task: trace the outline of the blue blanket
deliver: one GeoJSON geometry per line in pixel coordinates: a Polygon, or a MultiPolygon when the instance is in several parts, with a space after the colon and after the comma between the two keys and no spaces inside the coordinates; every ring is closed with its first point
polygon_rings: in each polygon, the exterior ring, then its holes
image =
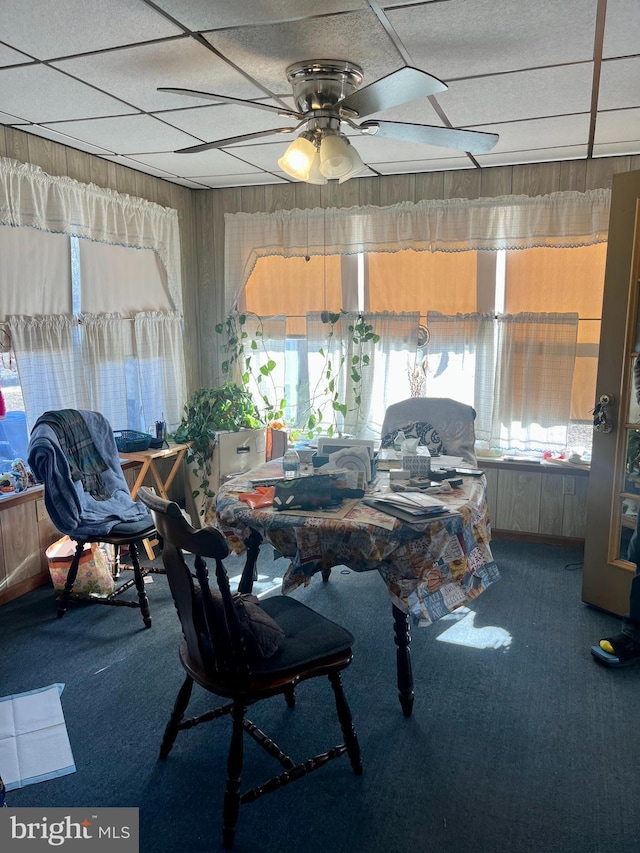
{"type": "Polygon", "coordinates": [[[47,511],[53,523],[60,532],[76,539],[88,536],[107,535],[115,525],[124,522],[152,521],[147,509],[143,504],[132,500],[122,469],[114,437],[109,423],[100,413],[79,410],[88,428],[96,448],[108,467],[101,475],[107,492],[111,496],[106,500],[97,500],[85,490],[81,480],[73,481],[71,469],[54,430],[46,423],[36,424],[32,430],[29,448],[28,462],[35,478],[45,486],[44,499],[47,511]]]}

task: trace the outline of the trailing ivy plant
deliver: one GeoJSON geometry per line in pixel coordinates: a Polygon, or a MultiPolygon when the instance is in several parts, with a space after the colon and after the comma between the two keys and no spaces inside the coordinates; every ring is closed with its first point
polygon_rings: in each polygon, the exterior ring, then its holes
{"type": "Polygon", "coordinates": [[[191,443],[187,455],[187,460],[199,481],[197,488],[192,491],[192,496],[195,500],[201,493],[206,499],[215,496],[208,485],[212,473],[211,464],[216,437],[219,431],[237,431],[243,428],[259,428],[260,422],[252,395],[245,389],[234,383],[228,382],[217,388],[202,388],[193,393],[184,407],[181,423],[173,434],[173,439],[179,443],[191,443]]]}
{"type": "MultiPolygon", "coordinates": [[[[371,365],[371,357],[366,350],[381,339],[361,314],[347,325],[348,340],[340,342],[340,347],[332,347],[339,323],[351,315],[345,309],[338,312],[322,312],[322,320],[327,326],[327,344],[317,351],[324,360],[315,388],[309,390],[307,403],[298,430],[309,437],[324,433],[330,436],[341,432],[338,425],[339,419],[346,420],[351,412],[354,416],[354,426],[356,430],[361,414],[363,374],[371,365]],[[347,388],[342,388],[341,375],[343,370],[347,370],[347,388]]],[[[273,376],[278,365],[269,355],[264,343],[264,330],[261,318],[245,312],[232,312],[223,323],[217,324],[216,331],[226,337],[222,349],[226,356],[221,366],[224,375],[234,377],[247,390],[254,382],[258,391],[262,412],[259,416],[264,424],[283,420],[287,403],[277,387],[273,376]],[[246,330],[249,317],[254,327],[252,334],[246,330]],[[263,358],[257,358],[262,351],[263,358]]]]}
{"type": "Polygon", "coordinates": [[[260,400],[260,407],[262,411],[258,411],[258,418],[264,426],[283,420],[286,406],[286,400],[277,387],[273,376],[278,364],[268,355],[264,342],[264,326],[261,318],[256,315],[245,312],[231,312],[224,322],[216,325],[216,333],[225,335],[225,343],[221,347],[227,358],[220,364],[223,375],[229,379],[234,378],[249,392],[252,380],[255,384],[260,400]],[[246,329],[249,316],[256,323],[252,336],[246,329]],[[262,352],[265,357],[262,364],[258,364],[257,357],[262,352]]]}

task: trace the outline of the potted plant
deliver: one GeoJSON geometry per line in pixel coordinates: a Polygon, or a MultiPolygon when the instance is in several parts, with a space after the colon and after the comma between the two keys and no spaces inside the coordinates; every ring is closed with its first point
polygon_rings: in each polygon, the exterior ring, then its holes
{"type": "Polygon", "coordinates": [[[181,422],[173,435],[175,442],[191,444],[187,454],[187,472],[192,488],[191,495],[199,516],[204,516],[209,500],[214,497],[219,475],[214,457],[221,433],[236,433],[242,430],[257,430],[261,425],[251,393],[231,381],[217,388],[202,388],[194,392],[185,405],[181,422]]]}

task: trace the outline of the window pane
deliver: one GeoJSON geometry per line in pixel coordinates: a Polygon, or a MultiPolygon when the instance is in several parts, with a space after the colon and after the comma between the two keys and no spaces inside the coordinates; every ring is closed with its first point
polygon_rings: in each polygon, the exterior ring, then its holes
{"type": "Polygon", "coordinates": [[[410,249],[394,253],[368,253],[369,309],[372,313],[386,311],[399,313],[417,311],[425,317],[428,311],[438,311],[445,314],[473,312],[477,310],[477,251],[455,253],[431,252],[417,252],[410,249]]]}
{"type": "Polygon", "coordinates": [[[506,269],[505,313],[531,312],[577,312],[581,319],[601,319],[606,253],[606,244],[569,249],[540,248],[507,252],[506,269]]]}
{"type": "Polygon", "coordinates": [[[278,315],[287,315],[287,335],[306,335],[306,316],[307,312],[327,310],[338,312],[343,306],[341,279],[341,256],[312,256],[308,262],[303,258],[287,258],[274,256],[259,259],[249,279],[244,294],[244,309],[262,317],[278,315]]]}
{"type": "Polygon", "coordinates": [[[0,320],[5,320],[11,316],[22,315],[36,315],[67,314],[71,312],[71,289],[70,238],[65,235],[48,233],[29,227],[0,226],[0,320]]]}
{"type": "Polygon", "coordinates": [[[573,431],[568,440],[569,446],[582,446],[589,450],[592,436],[588,429],[578,436],[580,424],[584,425],[590,422],[595,401],[596,379],[607,244],[568,249],[540,248],[508,252],[506,262],[505,313],[531,312],[577,312],[579,316],[578,341],[571,400],[571,419],[573,431]]]}
{"type": "Polygon", "coordinates": [[[97,314],[108,313],[116,310],[125,317],[143,311],[170,311],[174,309],[168,290],[166,270],[154,250],[104,244],[81,239],[79,243],[80,250],[81,312],[97,314]]]}

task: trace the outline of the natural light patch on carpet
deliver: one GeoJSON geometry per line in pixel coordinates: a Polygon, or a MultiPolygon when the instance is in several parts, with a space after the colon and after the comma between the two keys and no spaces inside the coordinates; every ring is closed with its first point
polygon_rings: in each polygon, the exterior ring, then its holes
{"type": "Polygon", "coordinates": [[[513,640],[510,633],[501,627],[493,626],[475,627],[474,622],[476,614],[468,608],[462,607],[444,617],[439,621],[454,621],[454,624],[436,637],[438,641],[479,649],[501,649],[508,648],[513,640]]]}

